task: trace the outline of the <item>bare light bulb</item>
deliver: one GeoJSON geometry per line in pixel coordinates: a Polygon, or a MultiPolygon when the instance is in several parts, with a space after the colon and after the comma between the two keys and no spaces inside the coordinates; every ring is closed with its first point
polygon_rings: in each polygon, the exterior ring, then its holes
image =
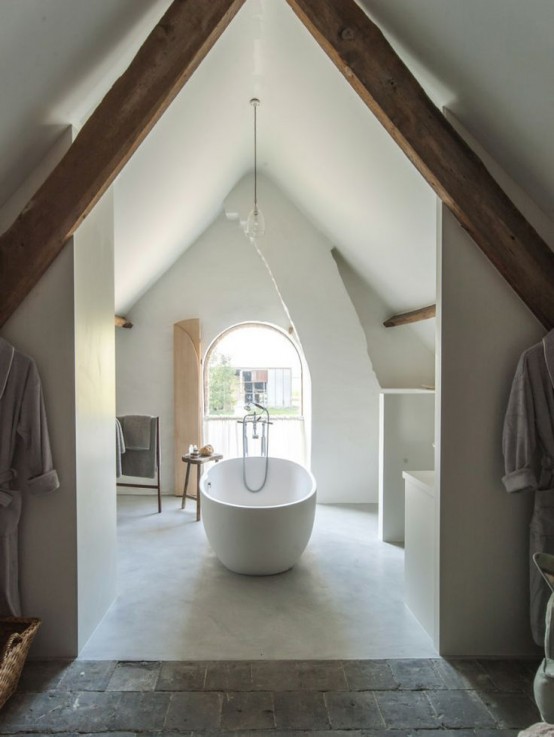
{"type": "Polygon", "coordinates": [[[265,231],[265,220],[263,214],[258,206],[256,204],[249,214],[245,226],[245,234],[252,241],[264,235],[265,231]]]}

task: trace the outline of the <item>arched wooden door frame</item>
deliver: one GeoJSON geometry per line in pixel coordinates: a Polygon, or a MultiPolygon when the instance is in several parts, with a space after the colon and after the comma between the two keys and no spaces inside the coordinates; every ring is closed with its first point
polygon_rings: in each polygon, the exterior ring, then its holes
{"type": "Polygon", "coordinates": [[[185,466],[181,458],[188,450],[190,444],[202,445],[202,414],[201,410],[202,386],[201,353],[200,322],[198,318],[179,321],[174,324],[174,461],[175,496],[181,496],[184,488],[185,466]]]}

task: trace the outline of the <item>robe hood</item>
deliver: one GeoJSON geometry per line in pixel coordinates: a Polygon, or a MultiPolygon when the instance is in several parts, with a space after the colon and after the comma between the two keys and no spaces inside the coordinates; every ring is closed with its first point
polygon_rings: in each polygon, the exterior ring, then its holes
{"type": "Polygon", "coordinates": [[[4,339],[0,337],[0,400],[2,397],[5,390],[12,365],[15,352],[15,349],[4,339]]]}
{"type": "Polygon", "coordinates": [[[553,389],[554,387],[554,328],[543,339],[543,343],[545,359],[548,372],[553,389]]]}

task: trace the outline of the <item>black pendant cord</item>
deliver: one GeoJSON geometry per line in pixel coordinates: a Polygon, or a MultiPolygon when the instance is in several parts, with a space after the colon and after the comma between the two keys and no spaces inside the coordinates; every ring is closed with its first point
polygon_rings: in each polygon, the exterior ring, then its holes
{"type": "Polygon", "coordinates": [[[255,209],[257,212],[257,105],[258,104],[254,103],[254,203],[255,209]]]}
{"type": "Polygon", "coordinates": [[[259,99],[253,97],[250,101],[254,109],[254,177],[254,212],[257,213],[257,108],[260,103],[259,99]]]}

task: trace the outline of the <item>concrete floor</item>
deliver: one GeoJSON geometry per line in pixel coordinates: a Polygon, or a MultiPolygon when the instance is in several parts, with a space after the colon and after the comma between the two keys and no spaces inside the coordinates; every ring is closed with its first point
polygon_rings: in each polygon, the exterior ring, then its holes
{"type": "Polygon", "coordinates": [[[124,496],[118,497],[119,560],[119,596],[79,656],[84,660],[235,660],[430,658],[438,657],[430,640],[403,602],[403,549],[377,540],[377,510],[375,505],[318,505],[312,539],[298,564],[291,571],[271,577],[248,577],[231,573],[219,562],[209,547],[202,524],[195,521],[194,501],[187,501],[187,510],[181,511],[179,498],[164,497],[162,514],[158,516],[154,497],[124,496]]]}

